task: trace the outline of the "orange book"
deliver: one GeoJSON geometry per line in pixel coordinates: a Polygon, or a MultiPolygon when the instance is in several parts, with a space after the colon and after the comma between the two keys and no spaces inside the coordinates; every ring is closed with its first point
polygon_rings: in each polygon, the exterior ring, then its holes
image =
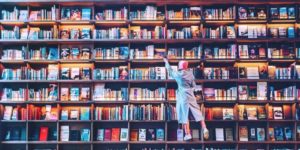
{"type": "Polygon", "coordinates": [[[40,130],[39,141],[47,141],[48,133],[48,127],[41,127],[40,130]]]}
{"type": "Polygon", "coordinates": [[[130,141],[137,141],[138,139],[138,130],[136,129],[132,129],[132,131],[130,133],[130,141]]]}
{"type": "Polygon", "coordinates": [[[212,112],[211,108],[206,108],[205,111],[205,116],[206,120],[212,120],[212,112]]]}
{"type": "Polygon", "coordinates": [[[273,119],[273,107],[271,106],[269,106],[268,113],[268,117],[269,119],[273,119]]]}
{"type": "Polygon", "coordinates": [[[283,105],[283,111],[284,119],[286,119],[287,120],[292,119],[292,110],[290,105],[283,105]]]}
{"type": "Polygon", "coordinates": [[[112,136],[111,141],[119,141],[120,137],[120,128],[112,128],[112,136]]]}

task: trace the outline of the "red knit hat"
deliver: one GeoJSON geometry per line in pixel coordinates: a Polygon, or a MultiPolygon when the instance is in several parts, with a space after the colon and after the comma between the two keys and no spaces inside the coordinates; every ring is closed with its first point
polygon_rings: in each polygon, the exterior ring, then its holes
{"type": "Polygon", "coordinates": [[[178,69],[183,70],[188,69],[188,62],[183,60],[181,61],[179,61],[178,65],[178,69]]]}

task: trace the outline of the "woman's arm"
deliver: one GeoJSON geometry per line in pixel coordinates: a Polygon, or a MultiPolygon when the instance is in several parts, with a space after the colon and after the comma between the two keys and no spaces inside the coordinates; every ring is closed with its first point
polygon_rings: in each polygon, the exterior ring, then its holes
{"type": "Polygon", "coordinates": [[[170,73],[170,76],[174,79],[178,77],[178,73],[172,69],[169,63],[167,58],[163,58],[164,62],[165,62],[165,66],[167,70],[168,73],[170,73]]]}

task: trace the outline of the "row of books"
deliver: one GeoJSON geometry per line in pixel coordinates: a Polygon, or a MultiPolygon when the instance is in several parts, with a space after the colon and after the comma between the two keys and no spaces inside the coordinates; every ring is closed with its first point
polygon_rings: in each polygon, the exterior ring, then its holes
{"type": "MultiPolygon", "coordinates": [[[[87,101],[91,100],[98,101],[128,101],[128,95],[130,100],[136,101],[149,100],[154,100],[165,101],[166,97],[170,102],[176,99],[176,88],[170,88],[166,89],[162,87],[155,88],[151,88],[135,87],[130,88],[130,94],[128,94],[128,88],[124,87],[113,88],[101,83],[94,84],[93,94],[91,97],[91,90],[90,86],[84,86],[80,87],[78,86],[68,87],[64,86],[60,88],[60,101],[87,101]]],[[[257,100],[264,100],[271,99],[269,100],[276,101],[292,101],[299,98],[300,89],[295,86],[280,87],[274,86],[269,86],[269,98],[267,94],[268,93],[267,82],[257,82],[256,85],[254,84],[247,85],[247,84],[237,86],[220,88],[214,87],[208,87],[202,88],[202,85],[197,85],[195,89],[195,95],[198,100],[204,99],[208,101],[223,100],[231,100],[231,101],[239,99],[240,101],[257,100]]],[[[58,95],[58,89],[57,84],[50,84],[45,86],[37,88],[30,88],[28,89],[20,87],[21,88],[11,88],[9,87],[2,89],[1,101],[26,101],[27,99],[30,101],[57,101],[59,96],[58,95]],[[28,99],[26,96],[28,92],[28,99]]]]}
{"type": "Polygon", "coordinates": [[[168,48],[167,53],[167,57],[170,59],[200,59],[202,55],[202,48],[200,44],[199,46],[191,47],[193,48],[177,47],[172,47],[168,48]]]}
{"type": "MultiPolygon", "coordinates": [[[[267,134],[266,133],[265,128],[257,128],[245,126],[240,126],[239,129],[239,141],[265,141],[266,139],[267,134]]],[[[269,139],[272,141],[289,141],[293,140],[293,130],[291,127],[287,126],[281,127],[283,126],[278,126],[274,127],[269,127],[268,132],[269,139]]]]}
{"type": "MultiPolygon", "coordinates": [[[[232,107],[205,107],[204,115],[206,120],[267,120],[265,119],[274,120],[291,120],[295,117],[299,120],[299,108],[296,108],[296,115],[293,116],[292,111],[292,105],[285,104],[281,106],[274,105],[270,105],[267,107],[263,105],[238,105],[237,110],[232,107]]],[[[131,105],[105,106],[100,106],[95,108],[94,115],[94,120],[139,120],[143,121],[148,120],[148,121],[155,120],[167,120],[171,121],[173,120],[177,120],[176,108],[174,105],[154,104],[147,104],[135,105],[131,105]]],[[[28,107],[28,120],[59,120],[58,113],[59,113],[56,107],[51,105],[39,106],[30,104],[28,107]]],[[[60,120],[91,120],[91,111],[90,107],[79,107],[75,106],[69,107],[66,106],[61,108],[60,113],[60,120]]],[[[3,120],[27,120],[27,109],[20,105],[15,106],[5,105],[3,113],[3,120]]]]}
{"type": "Polygon", "coordinates": [[[103,69],[97,68],[93,70],[93,78],[96,80],[127,80],[129,75],[128,76],[128,71],[127,66],[121,66],[117,67],[107,68],[103,69]]]}
{"type": "MultiPolygon", "coordinates": [[[[57,60],[59,57],[58,53],[58,49],[54,47],[42,47],[38,48],[30,49],[28,53],[30,59],[35,60],[57,60]]],[[[19,57],[13,57],[14,55],[10,56],[12,55],[10,53],[14,54],[15,53],[21,50],[11,50],[11,51],[3,50],[4,52],[4,54],[1,59],[11,59],[9,58],[20,60],[25,59],[24,53],[26,53],[25,49],[22,48],[22,53],[24,54],[20,56],[22,56],[21,59],[19,55],[19,57]],[[5,54],[6,51],[7,51],[8,54],[5,54]]]]}
{"type": "Polygon", "coordinates": [[[20,39],[24,40],[29,39],[29,40],[46,39],[58,39],[58,38],[66,40],[69,39],[188,39],[199,38],[222,39],[232,39],[237,37],[242,38],[247,38],[251,39],[256,38],[267,38],[268,34],[272,38],[295,38],[296,36],[295,27],[269,27],[269,33],[267,33],[266,25],[261,24],[253,25],[244,25],[244,24],[237,27],[238,34],[233,26],[229,26],[205,27],[194,26],[177,28],[173,28],[167,29],[162,26],[156,26],[153,28],[147,28],[139,26],[131,26],[130,28],[120,27],[114,27],[106,29],[96,29],[94,30],[90,27],[82,27],[76,28],[72,26],[62,26],[59,31],[56,25],[48,29],[42,29],[38,27],[22,28],[16,26],[12,29],[4,28],[1,32],[1,39],[20,39]]]}
{"type": "Polygon", "coordinates": [[[65,141],[63,142],[70,141],[84,141],[86,142],[92,140],[90,139],[91,135],[90,130],[89,128],[83,128],[80,130],[75,130],[70,128],[70,126],[66,125],[62,125],[60,128],[60,141],[65,141]]]}
{"type": "Polygon", "coordinates": [[[128,18],[128,9],[125,7],[123,7],[119,9],[105,9],[101,11],[96,13],[95,15],[95,19],[98,20],[127,20],[128,18]]]}
{"type": "Polygon", "coordinates": [[[164,138],[165,132],[163,128],[156,128],[158,129],[150,128],[140,128],[138,129],[131,129],[130,134],[130,141],[163,141],[166,139],[164,138]]]}
{"type": "Polygon", "coordinates": [[[96,140],[99,141],[128,141],[129,139],[129,137],[128,128],[99,128],[98,130],[97,128],[96,140]]]}
{"type": "Polygon", "coordinates": [[[236,8],[234,5],[233,7],[223,8],[208,8],[204,9],[204,18],[207,20],[220,20],[233,19],[237,18],[235,16],[236,12],[236,8]]]}
{"type": "Polygon", "coordinates": [[[148,105],[130,105],[129,108],[129,116],[130,120],[164,120],[165,118],[165,109],[164,104],[156,105],[146,104],[148,105]]]}
{"type": "Polygon", "coordinates": [[[166,71],[165,67],[151,67],[149,68],[143,68],[131,69],[130,72],[130,79],[135,80],[163,80],[167,79],[166,72],[166,71]]]}
{"type": "MultiPolygon", "coordinates": [[[[130,11],[128,11],[127,7],[108,8],[106,9],[101,8],[100,11],[96,10],[95,15],[95,20],[127,20],[127,15],[129,15],[131,20],[161,20],[165,19],[164,9],[153,5],[147,5],[141,8],[134,8],[130,11]]],[[[236,6],[224,7],[209,7],[205,8],[194,6],[192,7],[180,7],[177,9],[168,9],[166,13],[167,13],[167,18],[171,20],[194,19],[200,19],[202,18],[208,20],[214,19],[215,20],[231,19],[235,19],[236,10],[236,6]]],[[[35,8],[30,12],[26,9],[15,7],[10,10],[1,10],[1,20],[24,20],[22,21],[30,20],[54,20],[58,18],[59,12],[57,6],[53,5],[51,8],[41,9],[37,9],[35,8]]],[[[61,9],[60,16],[62,20],[91,20],[92,14],[92,9],[88,7],[62,7],[61,9]]],[[[268,10],[263,6],[238,6],[238,19],[266,19],[268,10]]],[[[269,8],[269,17],[272,19],[296,19],[296,8],[293,6],[273,6],[269,8]]]]}

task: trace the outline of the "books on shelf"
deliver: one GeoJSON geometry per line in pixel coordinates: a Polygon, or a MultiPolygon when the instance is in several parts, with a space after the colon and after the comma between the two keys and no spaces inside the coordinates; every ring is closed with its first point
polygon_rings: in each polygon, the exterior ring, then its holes
{"type": "Polygon", "coordinates": [[[129,56],[129,48],[126,46],[121,46],[119,47],[99,47],[94,49],[94,58],[97,59],[127,59],[129,56]]]}
{"type": "Polygon", "coordinates": [[[105,87],[105,84],[101,83],[97,83],[94,85],[93,100],[96,101],[128,101],[128,88],[126,87],[117,88],[117,89],[105,87]]]}
{"type": "MultiPolygon", "coordinates": [[[[15,26],[11,29],[5,29],[5,28],[1,30],[1,39],[6,40],[15,40],[20,39],[21,33],[20,35],[21,30],[20,32],[20,28],[19,26],[15,26]]],[[[26,39],[27,39],[27,35],[26,38],[24,37],[26,39]]],[[[24,32],[24,30],[21,31],[24,32]]]]}
{"type": "Polygon", "coordinates": [[[108,21],[115,20],[119,21],[120,20],[127,20],[128,15],[128,11],[127,7],[124,6],[124,7],[117,9],[104,9],[100,11],[95,14],[95,19],[98,20],[102,21],[103,20],[108,21]]]}
{"type": "Polygon", "coordinates": [[[204,52],[204,56],[202,56],[206,59],[235,59],[237,54],[237,52],[236,45],[232,44],[228,44],[230,45],[219,47],[220,46],[210,47],[211,46],[204,47],[203,54],[204,52]]]}
{"type": "Polygon", "coordinates": [[[130,79],[133,80],[167,80],[166,71],[165,67],[150,67],[148,68],[134,68],[130,70],[130,79]]]}
{"type": "Polygon", "coordinates": [[[19,106],[11,106],[7,105],[5,106],[4,107],[3,116],[2,120],[27,120],[27,109],[23,107],[19,106]]]}
{"type": "Polygon", "coordinates": [[[286,6],[282,7],[274,7],[274,6],[270,8],[270,13],[271,19],[275,20],[282,19],[295,19],[295,7],[291,6],[287,7],[286,6]]]}
{"type": "Polygon", "coordinates": [[[291,101],[295,100],[296,92],[296,88],[295,86],[291,86],[285,87],[279,89],[276,87],[272,86],[268,87],[270,88],[270,98],[271,100],[280,101],[286,101],[290,100],[291,101]]]}
{"type": "Polygon", "coordinates": [[[266,25],[261,24],[253,25],[248,25],[244,24],[242,25],[238,25],[238,36],[241,38],[255,39],[260,38],[266,38],[267,36],[266,25]]]}
{"type": "Polygon", "coordinates": [[[15,6],[13,8],[9,10],[8,8],[8,10],[2,9],[1,12],[1,20],[6,21],[18,21],[16,20],[26,21],[28,17],[28,10],[26,9],[15,6]]]}
{"type": "Polygon", "coordinates": [[[171,59],[198,59],[202,58],[202,47],[200,44],[199,46],[191,47],[193,48],[179,47],[169,47],[167,53],[168,58],[171,59]]]}
{"type": "Polygon", "coordinates": [[[155,89],[145,88],[135,87],[131,87],[130,92],[130,100],[135,101],[151,100],[158,101],[164,101],[166,96],[165,95],[166,90],[165,89],[164,87],[160,87],[155,89]]]}
{"type": "Polygon", "coordinates": [[[90,70],[92,70],[88,67],[79,68],[75,67],[70,68],[64,67],[62,68],[61,69],[61,79],[66,80],[90,80],[90,70]]]}
{"type": "Polygon", "coordinates": [[[270,47],[268,49],[268,58],[277,59],[281,58],[282,59],[294,58],[295,54],[294,49],[292,46],[282,45],[279,47],[274,47],[276,48],[270,47]]]}
{"type": "Polygon", "coordinates": [[[148,45],[144,48],[146,49],[136,48],[130,49],[130,59],[161,59],[165,56],[166,52],[166,49],[162,48],[158,48],[154,46],[156,45],[148,45]]]}
{"type": "Polygon", "coordinates": [[[99,141],[128,141],[129,136],[128,129],[129,128],[100,128],[98,129],[97,130],[97,136],[96,140],[99,141]]]}
{"type": "Polygon", "coordinates": [[[266,135],[265,128],[257,127],[258,128],[245,126],[240,126],[239,131],[239,138],[240,136],[239,140],[242,141],[265,141],[266,137],[266,135]]]}
{"type": "Polygon", "coordinates": [[[129,38],[129,34],[127,33],[129,33],[128,28],[120,27],[122,28],[118,27],[111,27],[113,28],[103,29],[95,29],[93,32],[93,38],[96,39],[127,39],[129,38]]]}
{"type": "Polygon", "coordinates": [[[28,110],[28,119],[31,120],[58,120],[58,115],[57,108],[55,107],[50,106],[52,105],[39,106],[29,105],[28,110]]]}
{"type": "Polygon", "coordinates": [[[252,45],[252,44],[250,45],[238,45],[238,54],[240,59],[257,59],[266,58],[266,50],[264,46],[259,44],[252,45]]]}
{"type": "Polygon", "coordinates": [[[287,67],[279,67],[271,65],[269,65],[268,68],[268,74],[270,79],[293,79],[294,75],[293,76],[294,72],[294,68],[293,70],[294,67],[293,66],[287,67]]]}
{"type": "Polygon", "coordinates": [[[231,67],[225,67],[219,68],[215,67],[213,68],[205,67],[203,71],[204,75],[204,79],[234,79],[235,77],[234,75],[233,77],[232,71],[237,72],[237,68],[231,67]]]}
{"type": "Polygon", "coordinates": [[[69,141],[70,133],[70,126],[66,125],[62,125],[60,128],[60,141],[69,141]]]}
{"type": "Polygon", "coordinates": [[[23,47],[15,48],[11,48],[3,49],[2,52],[3,53],[1,57],[2,60],[24,60],[25,58],[26,50],[27,50],[26,46],[21,46],[23,47]]]}
{"type": "Polygon", "coordinates": [[[267,112],[264,106],[250,105],[239,105],[238,108],[239,116],[239,120],[260,120],[267,119],[267,112]]]}
{"type": "Polygon", "coordinates": [[[68,40],[70,39],[74,40],[83,39],[91,39],[92,35],[91,37],[91,28],[89,27],[83,27],[79,28],[81,26],[78,26],[78,28],[75,27],[74,26],[68,27],[61,26],[60,29],[60,39],[64,40],[68,40]]]}
{"type": "Polygon", "coordinates": [[[28,91],[28,100],[31,101],[57,101],[58,99],[58,89],[56,84],[50,84],[49,87],[32,88],[29,88],[28,91]]]}
{"type": "Polygon", "coordinates": [[[276,126],[272,127],[269,127],[269,138],[273,141],[289,141],[293,139],[293,129],[289,126],[276,126]]]}
{"type": "Polygon", "coordinates": [[[200,31],[199,26],[192,26],[190,27],[184,27],[180,29],[177,29],[173,28],[172,30],[172,28],[167,30],[167,39],[185,39],[200,38],[200,31]]]}
{"type": "Polygon", "coordinates": [[[200,30],[201,32],[202,38],[217,39],[224,39],[229,38],[227,39],[232,39],[236,38],[236,34],[234,26],[226,26],[220,25],[222,26],[210,27],[212,26],[206,27],[206,26],[201,28],[200,30]]]}
{"type": "Polygon", "coordinates": [[[234,120],[235,118],[235,116],[233,108],[223,107],[214,107],[212,108],[205,108],[205,119],[208,120],[234,120]]]}
{"type": "Polygon", "coordinates": [[[165,111],[164,104],[156,105],[146,104],[148,105],[130,105],[129,108],[129,119],[132,120],[138,120],[142,121],[147,120],[164,120],[165,118],[165,111]]]}
{"type": "Polygon", "coordinates": [[[248,6],[239,6],[238,11],[238,13],[239,19],[244,20],[258,20],[267,19],[267,11],[266,7],[261,6],[263,7],[257,6],[258,7],[248,6]]]}
{"type": "Polygon", "coordinates": [[[270,35],[270,37],[275,38],[295,38],[295,31],[294,27],[291,26],[287,27],[283,26],[285,27],[278,27],[276,26],[272,27],[272,25],[269,29],[270,35]]]}
{"type": "Polygon", "coordinates": [[[147,5],[143,8],[139,9],[131,11],[130,10],[129,16],[131,20],[162,20],[166,17],[165,16],[164,12],[160,10],[157,6],[149,5],[147,5]]]}
{"type": "Polygon", "coordinates": [[[140,26],[131,26],[130,29],[130,38],[133,39],[164,39],[165,37],[165,27],[161,26],[155,26],[154,29],[145,28],[140,26]]]}
{"type": "Polygon", "coordinates": [[[87,8],[83,7],[83,8],[65,7],[62,7],[61,10],[61,20],[71,20],[75,21],[82,20],[91,20],[91,16],[92,10],[91,8],[87,8]]]}
{"type": "Polygon", "coordinates": [[[221,88],[223,89],[219,88],[210,88],[206,87],[208,88],[204,88],[204,96],[205,100],[236,100],[237,98],[237,87],[221,88]]]}
{"type": "Polygon", "coordinates": [[[70,47],[65,47],[61,49],[61,54],[60,52],[61,59],[68,60],[85,59],[90,59],[91,53],[91,52],[90,48],[86,47],[80,48],[76,47],[68,48],[70,47]]]}
{"type": "Polygon", "coordinates": [[[90,117],[90,108],[88,107],[65,107],[67,108],[62,108],[61,111],[61,117],[60,115],[61,120],[88,120],[92,119],[90,117]]]}
{"type": "Polygon", "coordinates": [[[95,120],[128,120],[128,105],[125,105],[121,106],[110,106],[104,107],[106,106],[97,107],[95,108],[95,112],[94,117],[95,115],[95,120]]]}
{"type": "Polygon", "coordinates": [[[93,76],[94,80],[127,80],[128,78],[129,73],[127,67],[128,66],[118,66],[120,67],[105,68],[101,69],[103,68],[95,68],[93,71],[93,76]]]}
{"type": "Polygon", "coordinates": [[[31,10],[29,14],[29,19],[27,20],[32,21],[42,21],[47,20],[45,21],[51,20],[56,21],[54,20],[58,19],[58,15],[59,11],[58,13],[59,10],[56,5],[54,5],[49,9],[50,8],[46,9],[48,8],[42,9],[37,9],[31,10]]]}
{"type": "MultiPolygon", "coordinates": [[[[214,128],[213,133],[214,131],[215,135],[212,135],[214,136],[210,138],[216,141],[233,141],[234,137],[233,134],[233,128],[223,128],[218,127],[214,128]]],[[[213,130],[211,129],[210,129],[211,131],[213,130]]]]}
{"type": "Polygon", "coordinates": [[[3,141],[25,141],[26,139],[26,128],[23,126],[15,126],[11,127],[8,127],[6,131],[5,132],[5,133],[3,141]]]}
{"type": "Polygon", "coordinates": [[[12,88],[6,87],[8,88],[3,88],[2,90],[1,101],[25,101],[26,89],[24,88],[12,88]]]}
{"type": "Polygon", "coordinates": [[[90,100],[91,96],[90,95],[90,87],[61,87],[60,91],[61,101],[86,101],[90,100]]]}
{"type": "Polygon", "coordinates": [[[236,15],[236,7],[234,6],[226,8],[205,8],[204,11],[204,16],[206,20],[220,20],[233,19],[237,18],[235,17],[236,15]]]}
{"type": "Polygon", "coordinates": [[[130,141],[164,141],[164,131],[165,133],[164,129],[160,128],[140,128],[138,129],[131,129],[130,134],[130,141]]]}
{"type": "Polygon", "coordinates": [[[169,20],[200,20],[201,18],[201,7],[193,6],[191,7],[184,7],[177,10],[175,9],[171,9],[167,11],[167,16],[169,20]]]}
{"type": "Polygon", "coordinates": [[[1,79],[4,80],[23,80],[27,78],[26,74],[27,75],[26,71],[28,69],[24,66],[22,66],[18,68],[4,68],[2,71],[2,75],[1,79]]]}

